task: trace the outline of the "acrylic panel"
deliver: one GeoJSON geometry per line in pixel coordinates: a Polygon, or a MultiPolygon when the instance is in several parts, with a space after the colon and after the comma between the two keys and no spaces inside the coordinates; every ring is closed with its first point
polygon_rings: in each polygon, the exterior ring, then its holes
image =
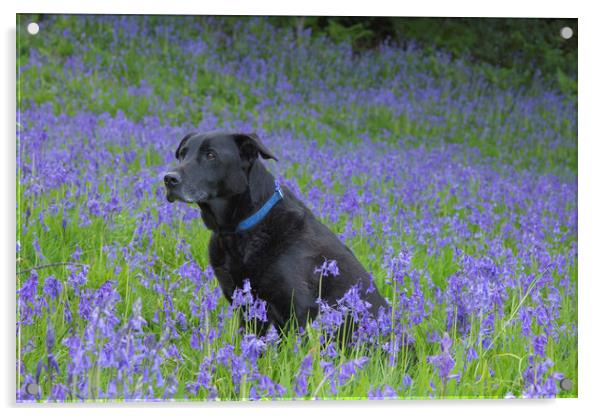
{"type": "Polygon", "coordinates": [[[17,15],[17,72],[16,401],[27,402],[506,398],[577,397],[577,19],[545,19],[89,15],[22,15],[17,15]],[[227,228],[234,218],[256,215],[247,230],[227,228]],[[228,207],[223,219],[215,212],[219,203],[228,207]],[[257,174],[278,182],[255,182],[257,174]],[[289,220],[275,221],[286,210],[289,220]]]}

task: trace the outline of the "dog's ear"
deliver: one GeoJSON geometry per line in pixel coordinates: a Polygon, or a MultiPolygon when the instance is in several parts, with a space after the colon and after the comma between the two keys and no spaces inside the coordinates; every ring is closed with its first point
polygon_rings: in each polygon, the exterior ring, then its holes
{"type": "Polygon", "coordinates": [[[240,150],[240,153],[243,160],[252,163],[260,154],[263,159],[273,159],[277,161],[276,157],[261,141],[255,133],[246,134],[242,133],[238,133],[233,135],[236,142],[240,150]]]}
{"type": "Polygon", "coordinates": [[[188,133],[188,134],[184,136],[179,145],[175,153],[175,158],[179,160],[179,159],[182,155],[180,154],[182,148],[191,137],[194,136],[195,133],[188,133]]]}

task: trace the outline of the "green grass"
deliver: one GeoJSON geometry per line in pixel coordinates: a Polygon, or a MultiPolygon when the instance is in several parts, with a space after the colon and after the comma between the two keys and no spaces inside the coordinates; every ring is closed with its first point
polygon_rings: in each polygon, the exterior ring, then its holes
{"type": "MultiPolygon", "coordinates": [[[[339,391],[336,398],[362,398],[371,386],[389,385],[398,387],[406,371],[414,381],[411,387],[401,391],[401,397],[413,399],[435,397],[502,397],[509,391],[520,391],[528,353],[518,325],[503,326],[501,322],[496,322],[496,345],[487,352],[478,351],[480,358],[466,365],[461,383],[448,382],[445,386],[437,382],[437,390],[433,392],[428,382],[438,379],[435,370],[425,361],[425,357],[439,353],[438,345],[427,341],[427,332],[446,331],[445,312],[442,305],[437,305],[428,319],[414,328],[416,357],[410,352],[402,359],[408,366],[388,366],[388,357],[381,351],[349,351],[334,362],[339,364],[367,353],[371,358],[367,367],[339,391]]],[[[18,255],[18,269],[23,270],[45,264],[67,261],[78,244],[83,251],[81,263],[91,265],[87,287],[96,288],[109,278],[117,281],[122,300],[117,306],[117,313],[125,319],[131,314],[133,302],[139,297],[143,299],[143,315],[148,320],[148,333],[161,334],[163,315],[158,323],[151,322],[153,311],[162,309],[164,297],[151,288],[144,287],[138,277],[140,270],[131,269],[126,261],[119,257],[112,263],[102,249],[105,244],[125,246],[131,239],[136,227],[133,218],[125,215],[116,216],[110,225],[97,217],[89,227],[80,228],[71,224],[63,230],[60,219],[68,214],[61,211],[56,215],[45,215],[45,223],[49,230],[44,232],[41,224],[34,220],[50,204],[58,203],[65,194],[59,190],[40,200],[32,210],[27,233],[21,235],[22,252],[18,255]],[[33,235],[37,236],[46,260],[37,258],[32,247],[33,235]],[[115,268],[122,270],[115,275],[115,268]]],[[[140,246],[139,250],[157,254],[158,260],[152,267],[165,287],[178,281],[179,277],[172,271],[186,260],[174,250],[180,240],[191,244],[190,252],[202,268],[207,266],[207,244],[210,235],[199,220],[186,223],[178,222],[175,227],[162,226],[153,231],[153,244],[140,246]]],[[[308,354],[314,355],[314,373],[309,380],[309,391],[323,399],[333,398],[328,383],[323,383],[324,374],[319,365],[319,334],[309,327],[306,341],[294,351],[295,332],[291,330],[278,347],[271,347],[258,361],[258,368],[288,390],[303,358],[308,354]]],[[[435,256],[428,256],[426,246],[415,246],[413,262],[418,267],[424,265],[436,285],[445,290],[447,277],[457,271],[450,248],[435,256]]],[[[61,306],[68,302],[74,307],[77,299],[72,290],[66,289],[52,306],[57,312],[47,314],[57,336],[55,354],[59,362],[68,355],[67,348],[61,345],[62,337],[70,330],[80,331],[87,323],[77,319],[71,324],[65,323],[61,306]]],[[[191,349],[189,341],[191,332],[183,330],[176,344],[184,360],[180,365],[167,361],[162,367],[167,375],[170,368],[176,368],[180,379],[194,379],[203,358],[210,351],[191,349]]],[[[547,351],[568,379],[577,381],[577,353],[572,335],[563,332],[558,343],[550,343],[547,351]]],[[[46,320],[41,319],[33,325],[22,327],[21,340],[33,340],[34,350],[26,355],[26,368],[32,368],[45,357],[46,320]]],[[[382,282],[387,273],[376,259],[382,255],[378,247],[372,247],[360,236],[348,243],[363,264],[374,273],[377,283],[382,282]]],[[[213,377],[221,400],[235,400],[248,397],[248,385],[236,393],[228,369],[218,366],[213,377]]],[[[209,348],[214,351],[228,342],[240,349],[240,336],[236,331],[238,324],[234,317],[225,321],[226,334],[209,348]]],[[[575,299],[562,292],[563,302],[559,322],[574,323],[577,305],[575,299]]],[[[465,343],[455,341],[452,350],[457,361],[453,372],[463,368],[466,347],[479,344],[472,335],[465,343]]],[[[176,310],[187,311],[193,292],[175,291],[173,301],[176,310]]],[[[50,273],[65,283],[69,275],[63,266],[39,269],[41,283],[50,273]]],[[[511,317],[519,304],[534,301],[522,299],[525,294],[512,291],[505,317],[511,317]]],[[[105,391],[114,373],[100,370],[89,376],[105,391]]],[[[42,377],[42,391],[49,391],[54,383],[47,377],[42,377]]],[[[385,296],[392,298],[391,287],[379,283],[379,288],[385,296]]],[[[334,231],[344,229],[346,219],[342,218],[337,224],[328,224],[334,231]]],[[[217,326],[218,316],[213,313],[206,325],[217,326]]],[[[569,270],[570,280],[576,281],[577,271],[575,266],[569,270]]],[[[181,385],[175,398],[183,398],[185,385],[181,385]]],[[[188,323],[190,328],[201,323],[190,317],[188,323]]],[[[205,391],[197,397],[188,397],[195,400],[207,398],[205,391]]],[[[573,397],[573,392],[560,392],[559,396],[573,397]]],[[[474,321],[473,334],[478,333],[479,323],[474,321]]],[[[222,297],[219,308],[227,308],[227,303],[222,297]]],[[[411,234],[404,239],[409,245],[413,242],[411,234]]],[[[461,339],[453,332],[449,335],[455,340],[461,339]]],[[[303,188],[303,175],[297,176],[303,188]]],[[[212,289],[218,285],[214,279],[212,289]]],[[[73,207],[73,212],[83,208],[73,207]]]]}

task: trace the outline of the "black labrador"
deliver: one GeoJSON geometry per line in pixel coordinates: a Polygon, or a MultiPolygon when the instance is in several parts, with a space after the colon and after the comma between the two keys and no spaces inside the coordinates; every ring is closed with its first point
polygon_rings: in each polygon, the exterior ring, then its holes
{"type": "Polygon", "coordinates": [[[372,283],[369,275],[351,251],[327,227],[317,220],[307,207],[286,187],[281,188],[259,158],[278,160],[255,134],[224,133],[192,134],[185,135],[176,151],[178,166],[164,177],[168,202],[177,200],[196,204],[200,207],[205,225],[213,232],[209,246],[210,261],[226,298],[231,302],[234,290],[242,287],[244,279],[249,279],[253,293],[267,303],[268,322],[283,330],[291,318],[295,318],[298,326],[305,326],[308,319],[314,319],[319,310],[318,297],[333,306],[353,285],[359,285],[362,299],[370,304],[369,310],[374,316],[380,307],[387,307],[387,303],[372,283]],[[339,275],[324,276],[317,270],[326,260],[336,260],[339,275]]]}

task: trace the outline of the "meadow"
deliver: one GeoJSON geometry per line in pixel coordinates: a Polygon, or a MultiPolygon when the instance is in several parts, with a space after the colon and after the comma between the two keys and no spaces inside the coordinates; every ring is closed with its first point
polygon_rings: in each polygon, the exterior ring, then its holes
{"type": "MultiPolygon", "coordinates": [[[[17,199],[16,364],[17,402],[136,400],[378,399],[577,397],[577,101],[537,79],[524,87],[503,87],[484,77],[472,63],[446,54],[386,43],[358,53],[346,41],[336,42],[307,30],[292,31],[274,27],[264,18],[109,16],[45,16],[35,37],[24,30],[35,17],[20,15],[17,24],[17,199]],[[371,318],[352,291],[334,307],[323,305],[320,316],[307,328],[280,335],[273,329],[261,337],[239,329],[237,317],[244,305],[261,320],[264,305],[246,285],[231,306],[223,297],[207,259],[208,234],[196,206],[166,203],[162,177],[175,162],[174,151],[186,132],[213,130],[255,132],[280,160],[264,162],[282,183],[291,189],[354,251],[392,307],[390,313],[371,318]],[[328,341],[347,313],[361,322],[350,346],[328,341]],[[572,389],[561,390],[558,383],[565,378],[573,381],[572,389]]],[[[336,279],[336,270],[327,261],[315,268],[327,278],[336,279]]]]}

